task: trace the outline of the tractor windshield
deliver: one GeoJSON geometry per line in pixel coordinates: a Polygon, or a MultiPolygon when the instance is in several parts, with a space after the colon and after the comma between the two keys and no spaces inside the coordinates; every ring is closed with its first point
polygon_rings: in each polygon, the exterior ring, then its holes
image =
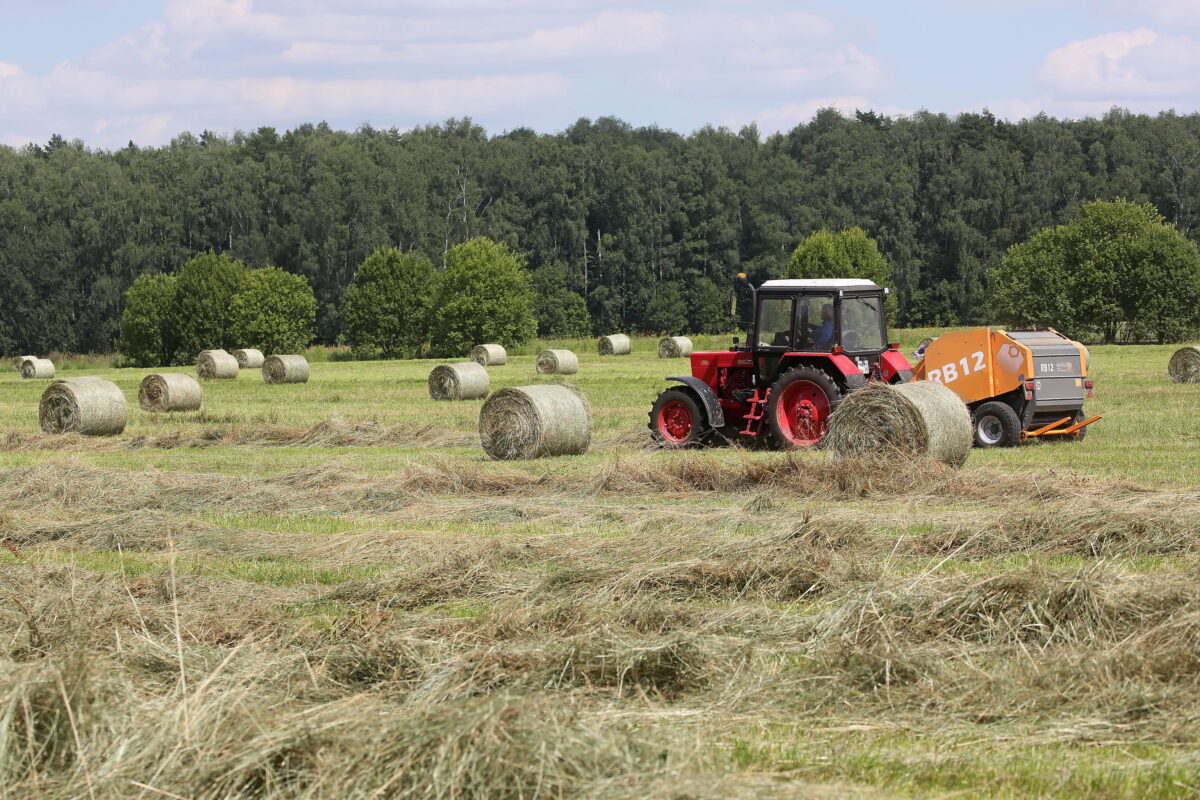
{"type": "Polygon", "coordinates": [[[885,349],[882,309],[882,299],[878,297],[851,297],[843,300],[841,308],[841,345],[848,352],[865,351],[877,351],[885,349]]]}

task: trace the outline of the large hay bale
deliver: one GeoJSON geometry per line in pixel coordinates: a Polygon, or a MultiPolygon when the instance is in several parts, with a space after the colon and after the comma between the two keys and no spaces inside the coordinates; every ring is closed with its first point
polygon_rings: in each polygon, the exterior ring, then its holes
{"type": "Polygon", "coordinates": [[[38,357],[31,355],[27,355],[25,356],[18,356],[13,358],[11,364],[14,371],[21,373],[26,360],[35,360],[38,357]]]}
{"type": "Polygon", "coordinates": [[[490,389],[490,379],[486,368],[475,361],[441,365],[433,369],[428,378],[428,389],[431,398],[435,400],[471,400],[486,397],[490,389]]]}
{"type": "Polygon", "coordinates": [[[1168,373],[1171,380],[1176,383],[1200,383],[1200,346],[1189,346],[1176,351],[1169,362],[1168,373]]]}
{"type": "Polygon", "coordinates": [[[54,381],[43,394],[39,406],[39,418],[42,431],[49,434],[59,434],[71,432],[92,436],[117,435],[124,431],[127,417],[125,398],[120,389],[110,381],[95,377],[80,377],[54,381]]]}
{"type": "Polygon", "coordinates": [[[687,337],[679,336],[661,338],[658,347],[658,356],[660,359],[667,358],[674,358],[689,357],[693,351],[693,342],[687,337]]]}
{"type": "Polygon", "coordinates": [[[483,448],[492,458],[500,460],[527,459],[560,455],[577,455],[586,452],[590,442],[592,422],[591,407],[585,396],[575,387],[559,384],[504,388],[491,395],[481,408],[479,430],[483,448]]]}
{"type": "Polygon", "coordinates": [[[474,361],[483,366],[498,366],[507,364],[507,356],[505,348],[501,345],[497,344],[482,344],[473,348],[469,357],[474,361]]]}
{"type": "Polygon", "coordinates": [[[630,354],[632,349],[632,343],[629,336],[622,334],[614,334],[602,337],[598,341],[598,352],[600,356],[630,354]]]}
{"type": "Polygon", "coordinates": [[[21,369],[21,377],[24,379],[51,379],[55,377],[56,370],[52,361],[48,359],[36,358],[28,358],[23,361],[21,369]]]}
{"type": "Polygon", "coordinates": [[[197,374],[202,379],[237,379],[239,372],[239,366],[236,358],[222,349],[201,351],[197,359],[197,374]]]}
{"type": "Polygon", "coordinates": [[[894,386],[873,382],[846,397],[832,416],[825,444],[836,456],[864,456],[890,452],[913,456],[927,456],[956,467],[965,463],[972,446],[973,436],[969,413],[964,403],[953,391],[936,382],[918,381],[894,386]]]}
{"type": "Polygon", "coordinates": [[[560,374],[569,375],[578,373],[578,359],[572,351],[563,349],[549,349],[539,352],[536,363],[536,370],[538,374],[560,374]]]}
{"type": "Polygon", "coordinates": [[[265,359],[262,368],[262,377],[266,384],[304,383],[308,381],[310,373],[309,365],[305,357],[300,355],[274,355],[265,359]]]}
{"type": "Polygon", "coordinates": [[[258,369],[262,368],[265,359],[264,355],[260,350],[254,349],[237,349],[232,354],[237,361],[240,369],[258,369]]]}
{"type": "Polygon", "coordinates": [[[139,387],[138,399],[140,408],[149,412],[184,412],[200,410],[202,402],[202,388],[197,380],[186,374],[180,373],[158,373],[147,375],[142,381],[139,387]]]}

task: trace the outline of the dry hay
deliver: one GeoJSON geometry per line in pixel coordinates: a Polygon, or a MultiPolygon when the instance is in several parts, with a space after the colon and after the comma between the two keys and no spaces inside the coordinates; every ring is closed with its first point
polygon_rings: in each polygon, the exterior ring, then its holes
{"type": "Polygon", "coordinates": [[[107,380],[93,377],[82,377],[54,381],[43,394],[39,406],[40,429],[49,434],[57,434],[73,432],[89,436],[104,436],[121,434],[126,426],[126,404],[124,396],[119,387],[107,380]]]}
{"type": "Polygon", "coordinates": [[[507,354],[505,349],[501,344],[484,344],[478,345],[471,350],[470,359],[483,366],[499,366],[507,364],[507,354]]]}
{"type": "Polygon", "coordinates": [[[307,383],[310,373],[309,364],[303,355],[273,355],[265,359],[262,369],[262,376],[264,383],[271,384],[300,383],[307,383]]]}
{"type": "Polygon", "coordinates": [[[56,370],[52,361],[48,359],[36,358],[28,358],[23,360],[21,367],[21,377],[24,379],[50,379],[54,378],[56,370]]]}
{"type": "Polygon", "coordinates": [[[1190,346],[1178,350],[1171,357],[1168,368],[1169,377],[1175,383],[1200,383],[1200,346],[1190,346]]]}
{"type": "Polygon", "coordinates": [[[265,359],[264,355],[260,350],[254,349],[237,349],[232,354],[237,361],[240,369],[258,369],[262,368],[265,359]]]}
{"type": "Polygon", "coordinates": [[[577,356],[571,350],[561,349],[545,349],[538,354],[536,362],[536,370],[538,374],[563,374],[568,375],[577,373],[579,365],[577,356]]]}
{"type": "Polygon", "coordinates": [[[918,381],[893,386],[875,382],[853,392],[842,402],[831,418],[825,446],[837,457],[898,453],[907,456],[929,456],[953,467],[963,466],[969,455],[973,439],[970,417],[965,405],[955,393],[941,384],[929,381],[918,381]]]}
{"type": "Polygon", "coordinates": [[[202,400],[202,388],[197,380],[186,374],[180,373],[159,373],[147,375],[142,381],[139,387],[138,400],[141,409],[150,412],[187,412],[200,410],[202,400]]]}
{"type": "Polygon", "coordinates": [[[12,359],[11,364],[13,370],[20,373],[26,360],[35,360],[38,357],[31,355],[27,355],[25,356],[17,356],[12,359]]]}
{"type": "Polygon", "coordinates": [[[479,429],[483,448],[492,458],[500,460],[525,459],[562,455],[577,455],[586,452],[591,438],[592,418],[590,405],[583,393],[573,387],[564,385],[537,385],[500,389],[485,402],[480,412],[479,429]]]}
{"type": "Polygon", "coordinates": [[[689,357],[693,351],[693,344],[689,337],[681,336],[674,336],[661,339],[658,345],[658,356],[660,359],[689,357]]]}
{"type": "Polygon", "coordinates": [[[202,379],[237,379],[239,372],[238,360],[222,349],[202,351],[198,356],[196,364],[198,377],[202,379]]]}
{"type": "Polygon", "coordinates": [[[490,389],[490,379],[486,368],[475,360],[459,363],[440,365],[432,370],[428,377],[428,390],[432,400],[472,400],[486,397],[490,389]]]}
{"type": "Polygon", "coordinates": [[[598,354],[602,356],[631,354],[632,344],[630,337],[624,334],[614,334],[602,337],[598,341],[598,354]]]}

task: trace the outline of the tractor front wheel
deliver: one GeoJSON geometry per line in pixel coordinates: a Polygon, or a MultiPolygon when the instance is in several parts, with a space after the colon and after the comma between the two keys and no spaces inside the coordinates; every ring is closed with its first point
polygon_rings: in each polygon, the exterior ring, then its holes
{"type": "Polygon", "coordinates": [[[649,415],[652,438],[663,446],[670,448],[683,448],[696,446],[703,443],[708,432],[708,424],[696,400],[689,392],[679,389],[667,389],[661,393],[655,402],[649,415]]]}
{"type": "Polygon", "coordinates": [[[776,444],[784,450],[815,446],[823,439],[828,429],[829,419],[841,399],[841,393],[835,382],[822,370],[801,367],[788,370],[773,384],[765,411],[767,423],[776,444]]]}

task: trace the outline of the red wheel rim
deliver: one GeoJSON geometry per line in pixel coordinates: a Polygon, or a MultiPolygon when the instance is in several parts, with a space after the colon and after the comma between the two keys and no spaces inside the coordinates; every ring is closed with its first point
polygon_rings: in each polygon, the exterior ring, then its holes
{"type": "Polygon", "coordinates": [[[658,415],[658,429],[665,440],[677,443],[687,441],[691,433],[694,424],[690,410],[682,401],[673,400],[664,404],[660,409],[658,415]]]}
{"type": "Polygon", "coordinates": [[[831,408],[829,399],[820,386],[813,382],[799,379],[785,387],[775,406],[777,427],[791,444],[802,446],[814,445],[822,439],[827,430],[831,408]]]}

